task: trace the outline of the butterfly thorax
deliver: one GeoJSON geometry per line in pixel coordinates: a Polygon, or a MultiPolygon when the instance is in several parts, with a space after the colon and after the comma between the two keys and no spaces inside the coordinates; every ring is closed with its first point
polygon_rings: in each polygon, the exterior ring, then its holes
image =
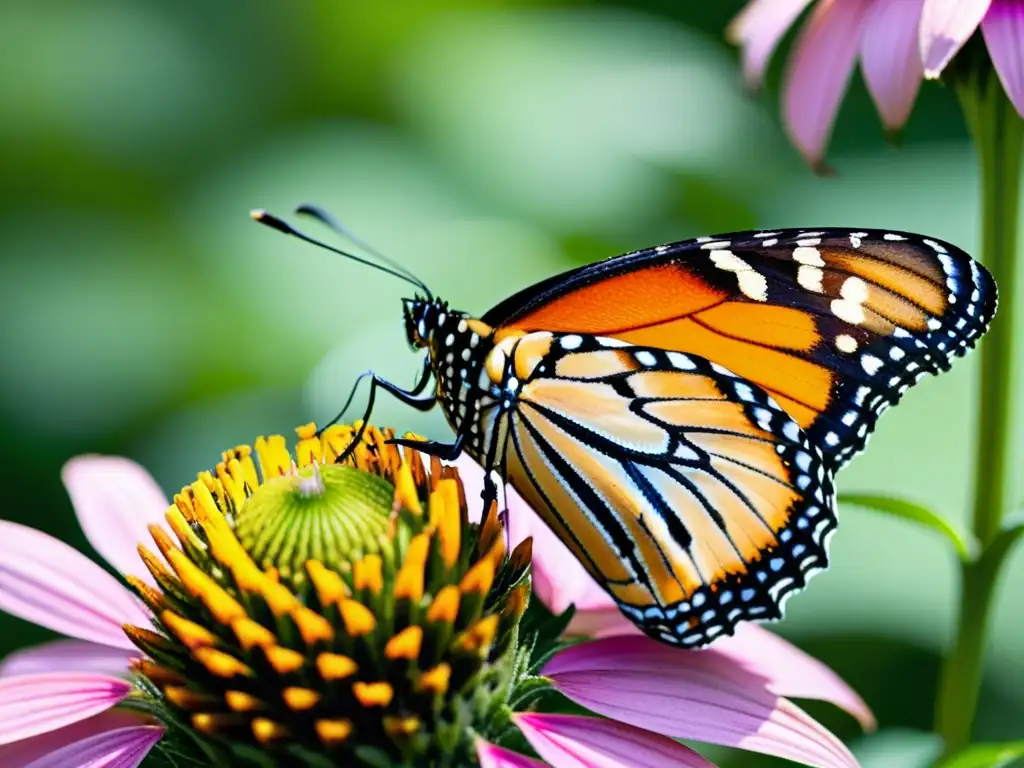
{"type": "Polygon", "coordinates": [[[480,321],[469,317],[466,313],[450,309],[445,301],[438,299],[431,300],[418,298],[405,301],[405,317],[408,340],[413,349],[427,349],[436,384],[437,399],[448,421],[457,434],[466,434],[466,450],[477,459],[482,458],[483,433],[478,424],[482,410],[492,398],[492,384],[484,369],[484,363],[493,346],[492,329],[480,321]]]}

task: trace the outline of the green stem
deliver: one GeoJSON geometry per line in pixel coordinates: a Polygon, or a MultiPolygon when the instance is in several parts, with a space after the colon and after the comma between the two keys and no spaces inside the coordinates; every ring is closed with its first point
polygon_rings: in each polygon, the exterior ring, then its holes
{"type": "Polygon", "coordinates": [[[954,753],[969,745],[980,688],[994,591],[1007,548],[996,545],[1007,504],[1007,484],[1011,470],[1011,409],[1013,401],[1014,298],[1021,163],[1024,125],[990,67],[955,81],[955,86],[976,146],[980,168],[982,221],[982,259],[1001,289],[999,313],[980,348],[981,377],[975,464],[975,482],[972,527],[983,552],[977,559],[963,563],[959,614],[954,645],[946,660],[939,688],[935,728],[944,740],[947,755],[954,753]]]}

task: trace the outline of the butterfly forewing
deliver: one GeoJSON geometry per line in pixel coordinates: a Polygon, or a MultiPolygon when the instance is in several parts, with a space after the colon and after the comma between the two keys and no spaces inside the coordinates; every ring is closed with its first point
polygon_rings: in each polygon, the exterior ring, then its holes
{"type": "Polygon", "coordinates": [[[652,636],[674,644],[699,645],[731,630],[739,620],[778,618],[787,595],[803,586],[809,573],[827,566],[826,541],[835,525],[833,481],[817,449],[797,425],[760,387],[701,357],[587,335],[535,333],[524,336],[511,349],[509,369],[530,374],[519,386],[518,406],[509,414],[506,462],[509,478],[631,619],[652,636]]]}
{"type": "Polygon", "coordinates": [[[510,298],[484,316],[484,322],[509,330],[544,330],[606,336],[637,345],[691,353],[711,360],[762,387],[805,431],[835,470],[862,448],[879,415],[924,374],[947,370],[953,357],[965,353],[984,332],[995,310],[996,290],[989,274],[965,253],[950,244],[905,233],[864,230],[743,232],[673,244],[621,256],[553,278],[510,298]]]}

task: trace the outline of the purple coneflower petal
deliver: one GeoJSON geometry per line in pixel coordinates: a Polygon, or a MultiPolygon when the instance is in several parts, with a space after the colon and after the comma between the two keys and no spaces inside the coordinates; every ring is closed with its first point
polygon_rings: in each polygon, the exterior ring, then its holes
{"type": "Polygon", "coordinates": [[[62,476],[80,524],[92,547],[121,573],[134,575],[151,584],[153,579],[140,560],[137,544],[151,540],[147,525],[162,523],[170,502],[147,471],[135,462],[121,457],[103,456],[82,456],[71,460],[63,467],[62,476]]]}
{"type": "Polygon", "coordinates": [[[29,764],[26,768],[136,768],[163,735],[165,728],[155,725],[141,725],[108,731],[66,746],[29,764]]]}
{"type": "Polygon", "coordinates": [[[861,41],[861,64],[867,86],[887,129],[894,130],[903,126],[909,116],[923,76],[919,45],[919,29],[923,0],[875,0],[867,15],[861,41]]]}
{"type": "Polygon", "coordinates": [[[496,746],[479,738],[476,744],[476,750],[480,768],[546,768],[546,764],[521,754],[496,746]]]}
{"type": "Polygon", "coordinates": [[[0,744],[5,744],[45,733],[93,716],[115,705],[131,691],[132,685],[124,680],[106,675],[91,673],[51,673],[4,678],[0,682],[0,744]]]}
{"type": "Polygon", "coordinates": [[[540,714],[513,714],[513,720],[538,754],[554,768],[662,768],[666,766],[678,766],[688,768],[714,768],[713,764],[691,749],[669,738],[620,722],[576,715],[540,714]]]}
{"type": "Polygon", "coordinates": [[[819,166],[824,153],[841,100],[855,66],[865,16],[872,0],[820,0],[795,46],[789,63],[783,90],[783,119],[793,142],[812,165],[819,166]]]}
{"type": "Polygon", "coordinates": [[[1024,2],[1020,0],[994,0],[982,24],[983,34],[994,66],[1005,91],[1019,114],[1024,115],[1024,2]]]}
{"type": "Polygon", "coordinates": [[[23,525],[0,520],[0,609],[60,633],[84,640],[126,649],[135,648],[120,627],[126,623],[147,627],[150,622],[140,602],[112,576],[80,553],[57,539],[23,525]]]}
{"type": "Polygon", "coordinates": [[[712,651],[692,653],[670,648],[647,638],[626,636],[603,639],[570,647],[557,654],[542,671],[565,696],[598,714],[671,737],[697,740],[770,754],[821,768],[852,768],[858,765],[854,757],[837,738],[792,703],[770,691],[771,680],[736,663],[735,659],[712,651]]]}
{"type": "Polygon", "coordinates": [[[9,655],[0,662],[0,678],[5,677],[52,672],[95,672],[117,676],[128,672],[130,660],[141,655],[137,649],[133,651],[77,640],[57,640],[22,650],[9,655]]]}
{"type": "Polygon", "coordinates": [[[701,653],[718,653],[730,657],[750,670],[767,678],[769,690],[781,696],[827,701],[843,709],[855,717],[865,730],[873,730],[878,726],[875,717],[861,697],[834,672],[824,664],[772,632],[756,624],[744,623],[737,627],[735,635],[719,639],[711,648],[701,653]]]}
{"type": "Polygon", "coordinates": [[[991,0],[925,0],[919,32],[919,42],[925,77],[931,79],[938,78],[949,62],[976,30],[988,10],[991,0]]]}
{"type": "Polygon", "coordinates": [[[761,87],[770,58],[781,39],[812,0],[752,0],[732,21],[726,31],[726,36],[729,41],[741,47],[742,69],[746,86],[753,89],[761,87]]]}
{"type": "Polygon", "coordinates": [[[21,768],[70,744],[78,742],[95,735],[116,729],[152,723],[149,719],[137,713],[116,709],[111,709],[92,717],[41,735],[0,746],[0,766],[7,768],[21,768]]]}

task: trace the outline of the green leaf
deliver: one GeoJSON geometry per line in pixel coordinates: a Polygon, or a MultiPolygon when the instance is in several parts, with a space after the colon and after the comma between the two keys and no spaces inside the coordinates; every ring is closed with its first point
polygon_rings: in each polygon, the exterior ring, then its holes
{"type": "Polygon", "coordinates": [[[939,768],[1002,768],[1009,765],[1018,758],[1024,757],[1024,741],[996,744],[980,744],[972,746],[940,763],[939,768]]]}
{"type": "Polygon", "coordinates": [[[868,508],[910,521],[938,532],[952,544],[961,560],[965,562],[971,561],[977,551],[977,542],[968,534],[961,533],[943,518],[920,504],[887,496],[864,494],[840,494],[839,502],[868,508]]]}

